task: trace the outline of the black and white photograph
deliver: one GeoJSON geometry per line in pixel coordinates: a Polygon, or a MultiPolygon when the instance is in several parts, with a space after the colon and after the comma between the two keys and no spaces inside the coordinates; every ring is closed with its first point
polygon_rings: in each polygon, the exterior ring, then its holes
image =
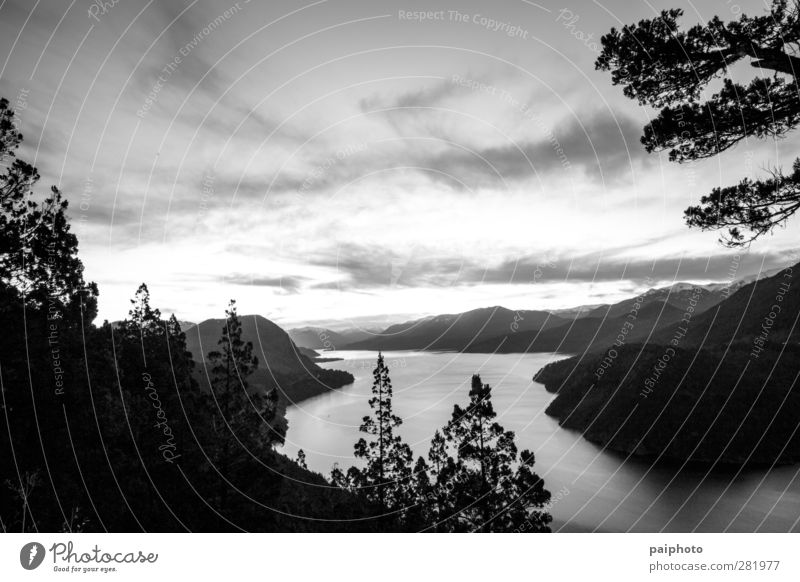
{"type": "MultiPolygon", "coordinates": [[[[793,0],[354,1],[350,0],[0,0],[0,532],[0,577],[6,580],[76,574],[121,580],[162,576],[198,533],[215,535],[230,561],[238,544],[305,546],[305,563],[330,542],[350,549],[327,579],[353,580],[366,547],[383,554],[375,564],[424,580],[448,574],[447,560],[414,564],[412,547],[470,554],[486,544],[482,563],[558,562],[561,573],[623,579],[740,575],[756,580],[798,579],[800,568],[786,549],[800,529],[800,2],[793,0]],[[612,542],[638,560],[631,575],[577,559],[568,549],[612,542]],[[506,532],[510,536],[396,536],[506,532]]],[[[262,571],[276,573],[282,549],[262,554],[262,571]]]]}

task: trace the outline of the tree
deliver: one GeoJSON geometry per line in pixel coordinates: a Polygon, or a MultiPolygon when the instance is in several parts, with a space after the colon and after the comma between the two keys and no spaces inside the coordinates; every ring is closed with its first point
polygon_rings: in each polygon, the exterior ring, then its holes
{"type": "Polygon", "coordinates": [[[25,512],[18,513],[11,495],[0,495],[0,521],[12,529],[34,528],[55,531],[67,520],[67,506],[87,508],[89,503],[85,485],[78,480],[75,457],[69,443],[77,442],[83,458],[99,449],[81,445],[81,432],[95,426],[81,381],[87,342],[82,330],[96,317],[97,286],[84,282],[82,264],[78,256],[78,242],[69,225],[66,200],[55,186],[44,196],[35,191],[40,175],[34,166],[15,157],[24,137],[16,129],[15,115],[7,100],[0,98],[0,331],[0,483],[23,496],[25,512]],[[39,475],[39,486],[33,487],[30,475],[39,475]]]}
{"type": "MultiPolygon", "coordinates": [[[[603,49],[595,64],[597,69],[611,72],[613,84],[623,86],[624,95],[642,104],[660,108],[658,116],[644,128],[642,142],[648,152],[669,150],[669,159],[680,163],[703,159],[719,154],[747,138],[781,138],[800,123],[800,102],[797,91],[800,58],[795,56],[800,48],[800,6],[796,1],[773,0],[769,14],[756,17],[741,16],[737,21],[725,22],[716,16],[705,25],[697,25],[685,30],[679,29],[678,20],[684,12],[679,9],[662,11],[659,17],[612,30],[601,39],[603,49]],[[734,82],[728,75],[730,67],[746,58],[760,74],[747,85],[734,82]],[[715,79],[721,79],[721,89],[702,102],[703,93],[715,79]]],[[[775,168],[770,178],[763,180],[746,179],[733,186],[715,189],[684,212],[687,224],[704,230],[725,229],[720,241],[729,246],[742,246],[786,223],[800,208],[800,163],[798,159],[788,175],[775,168]]]]}
{"type": "Polygon", "coordinates": [[[455,461],[448,453],[448,447],[446,439],[438,429],[432,438],[428,456],[429,466],[431,475],[430,480],[431,484],[430,491],[427,497],[429,521],[429,527],[434,531],[446,530],[444,522],[457,512],[454,491],[457,484],[456,480],[458,474],[455,461]]]}
{"type": "Polygon", "coordinates": [[[376,367],[373,372],[374,381],[369,405],[373,412],[373,416],[365,416],[359,430],[373,438],[368,441],[361,437],[355,446],[355,457],[366,460],[366,468],[349,474],[356,479],[358,486],[369,501],[376,503],[382,513],[402,509],[408,501],[407,488],[411,475],[412,451],[394,431],[403,423],[401,419],[392,412],[392,386],[388,368],[385,364],[383,355],[379,353],[376,367]]]}
{"type": "Polygon", "coordinates": [[[194,363],[191,353],[187,350],[186,339],[174,314],[168,319],[163,319],[159,309],[151,307],[150,293],[146,284],[142,283],[138,288],[132,300],[128,318],[118,324],[117,330],[114,334],[116,340],[116,365],[126,397],[139,405],[141,414],[133,417],[132,421],[143,425],[140,429],[146,440],[157,437],[160,458],[170,463],[183,454],[185,441],[189,438],[191,419],[186,415],[197,415],[200,407],[207,407],[207,403],[201,401],[197,383],[192,374],[194,363]],[[154,407],[159,420],[155,432],[152,425],[154,407]]]}
{"type": "Polygon", "coordinates": [[[15,157],[24,136],[16,130],[14,111],[4,97],[0,101],[0,164],[5,166],[4,173],[0,174],[0,282],[13,287],[23,296],[28,307],[41,308],[48,305],[60,315],[59,319],[76,320],[81,312],[89,322],[96,316],[96,285],[84,283],[82,263],[78,257],[78,239],[71,231],[66,213],[68,204],[57,187],[52,186],[49,195],[39,202],[33,191],[40,177],[35,167],[15,157]]]}
{"type": "Polygon", "coordinates": [[[277,390],[273,389],[266,393],[249,390],[248,379],[258,368],[258,360],[253,354],[253,344],[242,340],[242,325],[236,310],[235,301],[231,300],[226,311],[226,321],[218,344],[219,349],[208,354],[211,370],[210,384],[212,397],[217,408],[213,418],[213,429],[217,439],[214,458],[222,479],[219,484],[219,505],[224,510],[227,506],[228,491],[230,487],[226,481],[233,477],[232,472],[246,464],[248,457],[264,460],[272,451],[273,446],[283,443],[285,434],[277,422],[279,398],[277,390]]]}
{"type": "Polygon", "coordinates": [[[409,503],[404,515],[404,519],[409,530],[416,531],[422,530],[436,521],[435,505],[433,502],[435,498],[435,491],[429,473],[429,467],[424,458],[420,456],[417,460],[409,484],[409,503]]]}
{"type": "Polygon", "coordinates": [[[305,452],[301,449],[299,449],[297,455],[296,461],[297,465],[301,467],[303,469],[308,469],[305,452]]]}
{"type": "MultiPolygon", "coordinates": [[[[546,512],[540,511],[550,499],[550,494],[544,487],[543,480],[531,471],[534,458],[530,451],[523,451],[520,462],[513,432],[504,430],[494,419],[496,414],[492,406],[490,385],[482,383],[480,376],[474,374],[469,395],[470,401],[466,410],[455,404],[451,419],[444,431],[448,449],[455,453],[455,459],[444,464],[446,479],[453,482],[451,517],[445,516],[447,528],[452,531],[510,531],[526,526],[526,531],[549,531],[547,525],[552,519],[546,512]]],[[[430,455],[435,458],[441,458],[441,452],[430,455]]],[[[447,482],[439,479],[440,485],[447,482]]]]}

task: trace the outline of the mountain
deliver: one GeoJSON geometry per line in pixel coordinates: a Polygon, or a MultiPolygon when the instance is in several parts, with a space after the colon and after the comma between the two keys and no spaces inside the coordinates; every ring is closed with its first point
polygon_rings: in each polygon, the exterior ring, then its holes
{"type": "Polygon", "coordinates": [[[472,344],[516,329],[522,331],[536,329],[544,329],[565,323],[565,320],[546,311],[514,311],[501,307],[489,307],[470,311],[463,313],[432,316],[390,326],[382,332],[367,339],[349,344],[346,349],[397,350],[411,349],[416,350],[464,350],[472,344]]]}
{"type": "MultiPolygon", "coordinates": [[[[270,389],[277,386],[286,402],[291,403],[334,389],[353,382],[353,376],[346,372],[322,369],[299,349],[284,330],[274,323],[259,315],[240,316],[242,324],[242,339],[253,343],[254,354],[258,359],[260,365],[248,382],[257,389],[270,389]]],[[[197,374],[202,386],[208,387],[207,371],[204,362],[208,352],[216,350],[226,319],[209,319],[185,331],[188,349],[197,363],[197,374]]]]}
{"type": "Polygon", "coordinates": [[[700,314],[695,313],[686,323],[669,326],[659,331],[654,340],[666,344],[679,335],[681,347],[722,346],[740,343],[755,346],[754,342],[759,338],[765,341],[784,343],[795,330],[800,309],[800,282],[794,281],[793,277],[800,274],[800,263],[780,271],[771,276],[755,279],[741,286],[723,302],[700,314]]]}
{"type": "Polygon", "coordinates": [[[647,339],[656,330],[680,320],[691,299],[695,315],[709,309],[723,301],[733,288],[739,285],[699,286],[687,283],[677,283],[667,287],[649,290],[641,295],[612,304],[588,305],[550,311],[522,310],[514,311],[500,306],[473,310],[464,313],[429,316],[388,327],[382,332],[361,341],[345,344],[346,349],[395,350],[451,350],[484,353],[562,352],[573,353],[602,348],[615,341],[625,327],[627,342],[647,339]],[[634,323],[633,327],[625,326],[626,321],[634,323]]]}
{"type": "Polygon", "coordinates": [[[723,291],[713,291],[706,288],[685,283],[677,283],[672,286],[649,290],[638,296],[613,304],[596,307],[587,311],[577,311],[584,308],[574,308],[577,317],[551,329],[510,332],[506,329],[503,334],[473,343],[466,351],[482,353],[509,353],[542,352],[579,353],[606,348],[617,341],[617,345],[636,341],[654,341],[658,335],[656,331],[680,321],[691,302],[693,313],[698,314],[713,307],[727,298],[723,291]]]}
{"type": "MultiPolygon", "coordinates": [[[[774,279],[775,271],[757,274],[728,283],[707,285],[679,282],[665,287],[651,289],[639,295],[612,304],[586,305],[549,311],[523,310],[515,311],[502,307],[483,308],[456,314],[433,315],[390,326],[381,332],[356,340],[352,340],[342,332],[310,327],[294,329],[289,332],[298,345],[315,349],[357,349],[380,350],[451,350],[484,353],[562,352],[573,353],[601,350],[613,344],[620,345],[633,342],[669,343],[677,328],[688,313],[693,327],[700,327],[694,323],[706,320],[715,308],[744,289],[761,282],[774,279]],[[708,314],[706,318],[700,319],[701,314],[708,314]]],[[[737,320],[734,313],[726,313],[725,318],[729,323],[737,320]]],[[[742,307],[737,305],[728,309],[734,312],[742,307]]]]}
{"type": "MultiPolygon", "coordinates": [[[[662,301],[653,301],[644,303],[622,315],[610,317],[583,317],[551,329],[515,332],[493,337],[473,344],[465,351],[481,353],[511,353],[544,352],[579,353],[604,348],[616,343],[618,345],[647,339],[657,327],[675,323],[681,319],[683,312],[669,303],[662,301]]],[[[613,305],[608,312],[618,312],[613,305]]]]}
{"type": "Polygon", "coordinates": [[[680,282],[663,288],[651,289],[636,297],[630,298],[611,305],[600,306],[590,311],[585,317],[617,317],[626,315],[632,311],[637,303],[642,307],[652,303],[666,303],[679,310],[683,310],[696,293],[699,294],[694,308],[697,313],[704,311],[725,300],[727,296],[724,291],[724,286],[710,288],[706,286],[680,282]]]}
{"type": "Polygon", "coordinates": [[[628,345],[617,350],[614,359],[601,352],[583,360],[578,356],[546,365],[533,379],[558,395],[544,412],[558,420],[562,427],[580,431],[583,437],[608,449],[622,453],[675,460],[737,465],[752,464],[794,463],[800,461],[800,390],[797,381],[800,346],[793,345],[767,351],[761,358],[749,358],[747,348],[739,347],[726,353],[722,350],[689,350],[653,345],[628,345]]]}
{"type": "Polygon", "coordinates": [[[662,288],[652,289],[637,297],[624,300],[615,304],[603,304],[585,305],[565,309],[551,310],[552,314],[571,319],[586,317],[613,317],[622,315],[629,312],[634,303],[638,301],[652,302],[656,301],[661,302],[665,301],[678,308],[682,307],[694,293],[694,289],[700,288],[702,296],[698,302],[696,309],[698,313],[709,309],[722,301],[739,289],[755,281],[773,276],[782,269],[774,269],[744,277],[728,283],[704,284],[695,284],[683,282],[678,282],[662,288]]]}
{"type": "Polygon", "coordinates": [[[629,344],[571,358],[547,365],[533,377],[557,395],[546,411],[566,428],[580,430],[584,437],[609,449],[634,455],[661,456],[671,459],[728,464],[762,464],[800,462],[800,388],[797,383],[800,372],[800,286],[792,282],[795,272],[800,273],[800,264],[742,285],[724,301],[701,313],[691,312],[693,299],[684,307],[680,321],[657,329],[655,340],[647,345],[629,344]]]}
{"type": "Polygon", "coordinates": [[[290,329],[287,333],[297,346],[317,350],[334,350],[342,347],[348,344],[364,340],[374,335],[368,331],[356,328],[346,329],[338,332],[326,328],[318,327],[303,327],[290,329]]]}
{"type": "Polygon", "coordinates": [[[571,320],[586,317],[598,308],[608,305],[606,304],[592,304],[590,305],[583,305],[575,307],[559,309],[552,309],[548,311],[554,315],[571,320]]]}

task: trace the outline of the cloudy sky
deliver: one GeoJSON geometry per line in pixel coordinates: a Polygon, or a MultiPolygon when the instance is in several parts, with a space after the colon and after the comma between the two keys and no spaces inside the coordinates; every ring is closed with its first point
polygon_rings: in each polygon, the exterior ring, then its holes
{"type": "MultiPolygon", "coordinates": [[[[260,313],[284,325],[335,320],[372,323],[494,305],[516,308],[554,308],[615,300],[639,292],[649,274],[657,280],[725,281],[736,259],[717,243],[718,234],[686,230],[681,211],[711,189],[792,161],[798,152],[800,133],[781,142],[749,141],[716,159],[690,165],[670,164],[664,156],[646,154],[639,142],[640,131],[655,112],[627,100],[593,64],[602,33],[669,7],[684,7],[686,23],[763,11],[763,1],[589,1],[415,2],[139,0],[108,1],[0,1],[0,94],[15,104],[26,143],[23,155],[39,167],[45,187],[57,183],[67,194],[88,278],[99,283],[101,318],[121,319],[138,284],[146,280],[160,309],[192,322],[221,315],[228,298],[237,297],[242,313],[260,313]],[[419,10],[437,11],[421,22],[412,15],[419,10]]],[[[752,246],[736,275],[790,263],[797,233],[797,222],[752,246]]],[[[746,64],[732,75],[752,75],[746,64]]]]}

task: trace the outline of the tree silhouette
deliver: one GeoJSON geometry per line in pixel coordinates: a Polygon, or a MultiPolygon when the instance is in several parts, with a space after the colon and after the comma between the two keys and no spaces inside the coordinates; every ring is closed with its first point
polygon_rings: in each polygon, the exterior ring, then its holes
{"type": "Polygon", "coordinates": [[[456,512],[456,501],[454,491],[457,484],[456,480],[458,473],[455,461],[448,453],[447,441],[438,429],[432,438],[428,456],[429,466],[431,474],[431,490],[426,500],[429,507],[428,513],[430,517],[431,529],[435,531],[446,531],[446,527],[442,524],[456,512]]]}
{"type": "Polygon", "coordinates": [[[213,417],[213,431],[217,439],[213,446],[215,463],[222,478],[219,483],[218,494],[219,507],[224,511],[228,509],[228,497],[230,486],[225,480],[234,480],[247,458],[267,458],[275,445],[283,443],[285,434],[275,421],[277,416],[279,395],[275,388],[265,393],[249,391],[248,377],[258,368],[258,360],[253,354],[253,343],[242,341],[242,325],[236,309],[235,301],[231,300],[226,311],[226,320],[218,343],[219,349],[208,353],[208,359],[211,365],[211,393],[217,408],[213,417]]]}
{"type": "Polygon", "coordinates": [[[77,237],[71,232],[66,212],[68,204],[57,187],[51,187],[49,195],[38,201],[34,189],[40,177],[37,168],[15,156],[24,136],[16,130],[14,113],[6,99],[0,97],[0,164],[6,167],[0,177],[0,280],[24,296],[27,307],[38,308],[48,305],[59,315],[58,319],[77,320],[82,314],[90,322],[96,315],[97,288],[93,283],[87,285],[83,278],[83,265],[79,258],[77,237]]]}
{"type": "Polygon", "coordinates": [[[533,454],[524,450],[519,461],[513,431],[506,431],[493,419],[497,416],[492,406],[490,385],[482,383],[480,376],[474,374],[469,395],[469,405],[465,410],[456,405],[444,432],[449,448],[455,452],[455,460],[445,471],[445,480],[439,480],[444,484],[451,479],[454,483],[452,501],[454,505],[450,510],[453,514],[446,523],[450,531],[511,531],[525,527],[525,531],[549,531],[547,524],[552,520],[548,513],[541,511],[550,499],[550,494],[544,487],[543,480],[531,471],[534,459],[533,454]]]}
{"type": "Polygon", "coordinates": [[[423,529],[436,521],[435,506],[433,502],[435,498],[435,490],[429,474],[429,466],[423,457],[418,457],[409,483],[408,494],[409,503],[404,514],[404,519],[409,530],[418,531],[423,529]]]}
{"type": "Polygon", "coordinates": [[[356,446],[356,456],[367,460],[366,469],[351,467],[346,473],[335,465],[331,475],[331,483],[350,491],[357,491],[383,512],[396,512],[391,521],[384,519],[384,523],[405,531],[450,532],[478,531],[483,532],[548,532],[552,519],[545,509],[551,497],[542,479],[533,472],[534,455],[527,450],[518,455],[514,434],[493,421],[496,415],[491,400],[491,388],[476,375],[472,379],[469,407],[455,406],[450,420],[443,430],[434,432],[427,460],[420,456],[411,471],[412,454],[410,449],[393,431],[403,421],[391,412],[392,389],[383,357],[379,355],[370,403],[375,417],[365,417],[361,430],[376,437],[368,443],[362,437],[356,446]]]}
{"type": "MultiPolygon", "coordinates": [[[[601,39],[603,49],[595,64],[597,69],[611,72],[612,83],[623,86],[626,97],[662,109],[657,117],[645,127],[642,142],[648,152],[669,151],[669,160],[681,163],[710,157],[729,149],[745,138],[781,138],[800,123],[800,102],[797,91],[797,77],[800,72],[800,58],[795,56],[800,48],[800,10],[796,2],[773,0],[769,14],[756,17],[741,16],[737,21],[725,22],[715,16],[708,23],[681,30],[677,22],[684,12],[679,9],[666,10],[658,17],[612,30],[601,39]],[[746,86],[728,78],[729,68],[745,58],[760,74],[746,86]],[[704,102],[701,95],[715,79],[721,79],[721,88],[704,102]]],[[[800,208],[800,164],[799,160],[788,175],[775,168],[770,178],[763,180],[746,179],[733,186],[715,189],[684,212],[687,224],[704,230],[725,229],[720,241],[729,246],[743,246],[783,224],[800,208]]]]}
{"type": "MultiPolygon", "coordinates": [[[[0,99],[0,331],[0,488],[0,519],[2,527],[16,530],[45,529],[56,531],[68,522],[70,509],[89,507],[85,485],[77,479],[75,455],[70,448],[70,429],[95,426],[90,406],[80,382],[85,353],[91,347],[91,322],[96,316],[97,287],[84,281],[82,264],[78,256],[78,240],[71,231],[66,211],[69,206],[55,186],[45,196],[35,192],[40,175],[34,166],[16,157],[23,138],[16,128],[15,114],[6,99],[0,99]],[[20,505],[6,492],[12,492],[19,497],[20,505]]],[[[82,461],[100,449],[87,445],[82,461]]]]}
{"type": "Polygon", "coordinates": [[[351,477],[355,477],[358,486],[370,501],[376,503],[382,513],[403,508],[408,500],[407,491],[413,457],[410,447],[394,431],[402,424],[402,420],[392,412],[392,386],[388,368],[385,364],[383,355],[379,354],[376,367],[373,372],[372,398],[368,401],[374,415],[364,417],[359,430],[373,438],[368,441],[361,437],[355,446],[355,457],[366,460],[366,467],[358,472],[350,472],[351,477]]]}

